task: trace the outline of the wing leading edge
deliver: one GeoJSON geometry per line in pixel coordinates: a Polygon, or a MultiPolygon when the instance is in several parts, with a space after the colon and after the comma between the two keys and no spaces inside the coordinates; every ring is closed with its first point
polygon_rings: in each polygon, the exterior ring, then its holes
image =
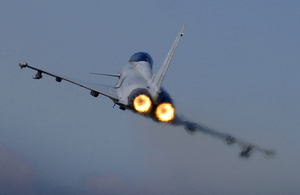
{"type": "Polygon", "coordinates": [[[20,62],[19,65],[22,68],[28,67],[29,68],[37,71],[36,75],[32,77],[35,79],[41,79],[42,77],[42,73],[55,77],[57,82],[61,82],[63,80],[74,84],[87,89],[90,90],[91,90],[91,96],[92,94],[95,98],[96,97],[100,94],[110,98],[116,103],[119,99],[117,95],[116,89],[112,86],[110,86],[99,84],[82,81],[75,79],[52,73],[30,66],[25,62],[20,62]]]}

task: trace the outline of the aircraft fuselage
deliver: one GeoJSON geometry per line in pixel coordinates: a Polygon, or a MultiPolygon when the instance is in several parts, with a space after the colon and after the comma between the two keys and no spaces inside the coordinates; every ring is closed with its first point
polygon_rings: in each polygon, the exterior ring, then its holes
{"type": "MultiPolygon", "coordinates": [[[[168,93],[164,90],[155,88],[155,85],[153,85],[153,79],[154,77],[152,69],[152,61],[130,61],[123,69],[120,74],[120,78],[118,82],[115,87],[119,100],[117,103],[121,109],[128,109],[132,110],[148,115],[157,119],[155,113],[158,106],[163,103],[169,103],[173,108],[171,99],[168,93]],[[151,102],[151,108],[144,112],[140,112],[134,105],[134,100],[140,95],[144,95],[148,97],[151,102]]],[[[146,55],[150,58],[150,55],[144,52],[138,52],[142,55],[146,55]]]]}

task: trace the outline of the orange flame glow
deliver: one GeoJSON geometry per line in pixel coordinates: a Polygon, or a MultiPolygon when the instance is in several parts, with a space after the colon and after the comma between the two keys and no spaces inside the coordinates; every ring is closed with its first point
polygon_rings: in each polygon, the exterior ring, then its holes
{"type": "Polygon", "coordinates": [[[175,110],[172,105],[173,104],[167,103],[164,103],[160,104],[157,108],[155,113],[157,118],[159,118],[157,119],[163,122],[168,122],[174,119],[175,114],[175,110]]]}
{"type": "Polygon", "coordinates": [[[135,110],[141,113],[145,113],[149,112],[152,106],[152,104],[151,99],[147,96],[143,94],[142,94],[138,96],[134,99],[133,103],[133,107],[134,105],[135,110]]]}

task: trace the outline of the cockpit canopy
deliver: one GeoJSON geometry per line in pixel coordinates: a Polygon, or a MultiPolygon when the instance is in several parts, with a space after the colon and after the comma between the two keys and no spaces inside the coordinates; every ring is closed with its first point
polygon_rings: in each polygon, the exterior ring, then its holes
{"type": "Polygon", "coordinates": [[[139,52],[134,54],[130,57],[129,62],[135,62],[144,61],[149,63],[152,69],[153,63],[152,57],[147,53],[145,52],[139,52]]]}

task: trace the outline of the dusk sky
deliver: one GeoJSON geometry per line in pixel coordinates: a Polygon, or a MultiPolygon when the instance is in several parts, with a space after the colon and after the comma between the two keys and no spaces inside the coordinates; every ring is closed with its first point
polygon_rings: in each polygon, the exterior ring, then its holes
{"type": "Polygon", "coordinates": [[[0,122],[0,194],[29,194],[38,195],[61,194],[95,195],[102,194],[208,194],[237,195],[270,194],[274,195],[289,194],[300,194],[300,65],[300,11],[300,1],[173,1],[169,0],[163,1],[15,1],[0,2],[0,122]],[[103,96],[95,98],[90,95],[90,91],[64,81],[59,83],[52,77],[46,75],[40,80],[31,79],[36,72],[27,68],[21,70],[17,63],[23,60],[36,67],[85,81],[114,85],[118,79],[88,74],[94,72],[117,74],[128,61],[131,55],[139,51],[149,52],[154,62],[153,73],[158,71],[183,23],[187,26],[162,85],[169,92],[175,104],[176,112],[189,119],[263,147],[276,150],[277,154],[272,158],[266,158],[257,151],[247,160],[238,157],[241,148],[227,145],[221,141],[200,133],[190,134],[182,128],[156,122],[127,110],[122,112],[110,99],[103,96]]]}

